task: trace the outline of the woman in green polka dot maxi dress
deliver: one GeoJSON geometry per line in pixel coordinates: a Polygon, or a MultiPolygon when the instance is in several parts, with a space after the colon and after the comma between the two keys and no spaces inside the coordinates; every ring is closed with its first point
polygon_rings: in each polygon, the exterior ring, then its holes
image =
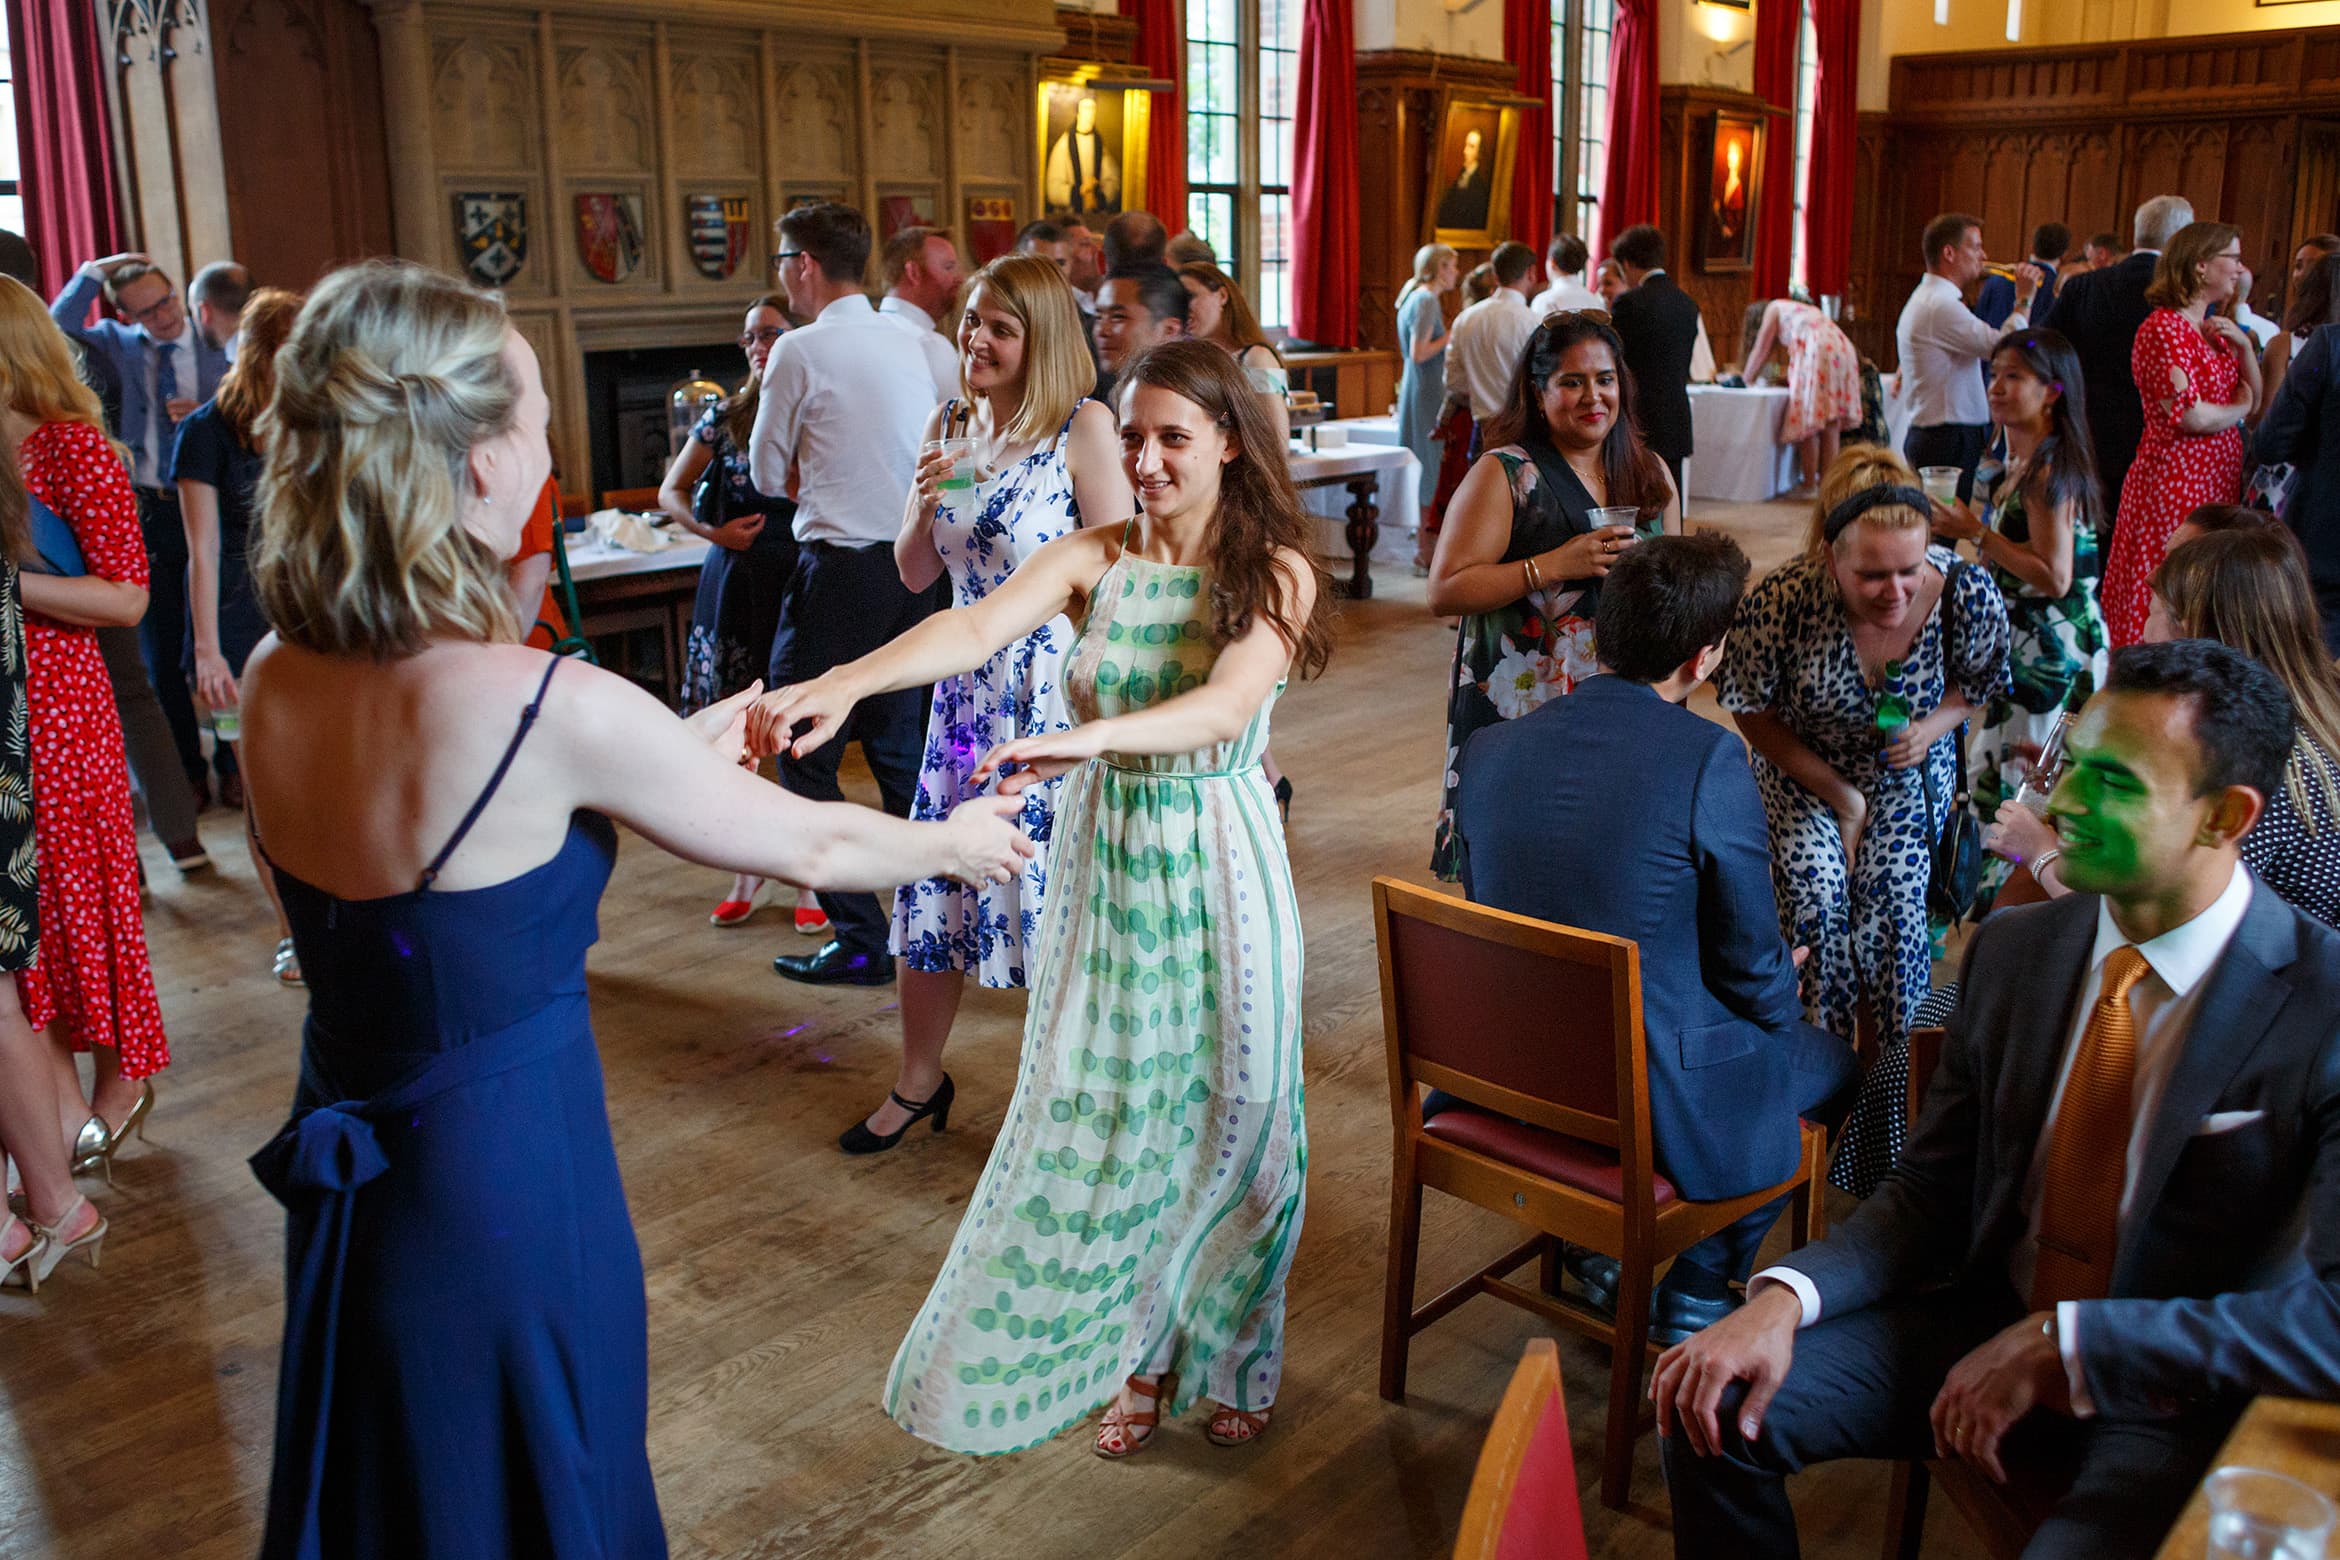
{"type": "Polygon", "coordinates": [[[885,1409],[911,1433],[958,1451],[995,1454],[1030,1447],[1107,1406],[1096,1450],[1125,1457],[1149,1441],[1159,1415],[1210,1399],[1212,1440],[1239,1445],[1262,1433],[1281,1378],[1285,1282],[1303,1221],[1305,1149],[1301,1065],[1301,930],[1281,825],[1261,768],[1271,708],[1291,671],[1315,672],[1330,652],[1329,597],[1306,549],[1309,527],[1259,398],[1224,352],[1179,341],[1154,349],[1127,370],[1118,405],[1125,465],[1144,512],[1126,527],[1079,530],[1043,547],[983,602],[939,614],[865,659],[764,697],[750,731],[759,746],[809,750],[835,733],[857,700],[967,670],[1062,611],[1081,624],[1065,677],[1076,727],[998,747],[974,773],[1010,793],[1061,773],[1046,907],[1038,938],[1018,1082],[983,1177],[887,1377],[885,1409]]]}

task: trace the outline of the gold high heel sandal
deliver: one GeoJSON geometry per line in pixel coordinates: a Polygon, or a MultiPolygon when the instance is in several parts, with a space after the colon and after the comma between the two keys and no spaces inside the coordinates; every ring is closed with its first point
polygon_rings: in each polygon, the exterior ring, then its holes
{"type": "Polygon", "coordinates": [[[93,1115],[83,1124],[73,1144],[71,1172],[75,1177],[102,1170],[109,1187],[113,1185],[112,1158],[116,1140],[101,1116],[93,1115]]]}
{"type": "Polygon", "coordinates": [[[102,1242],[108,1232],[108,1222],[98,1215],[89,1229],[76,1239],[66,1242],[59,1234],[88,1203],[86,1196],[78,1196],[53,1227],[27,1219],[26,1224],[37,1235],[40,1253],[25,1269],[29,1286],[36,1294],[40,1284],[48,1279],[60,1262],[73,1252],[86,1250],[90,1267],[95,1271],[99,1268],[102,1242]]]}
{"type": "Polygon", "coordinates": [[[120,1129],[111,1134],[116,1143],[126,1140],[134,1134],[145,1141],[144,1125],[154,1105],[156,1094],[150,1078],[141,1082],[141,1093],[120,1129]]]}

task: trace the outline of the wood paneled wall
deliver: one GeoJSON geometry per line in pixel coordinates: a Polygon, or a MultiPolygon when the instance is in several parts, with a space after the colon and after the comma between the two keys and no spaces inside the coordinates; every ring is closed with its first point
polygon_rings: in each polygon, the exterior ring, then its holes
{"type": "Polygon", "coordinates": [[[392,252],[391,196],[373,20],[359,0],[213,0],[211,13],[229,213],[237,254],[261,284],[305,288],[338,264],[392,252]]]}
{"type": "MultiPolygon", "coordinates": [[[[1509,93],[1513,77],[1510,65],[1413,51],[1375,51],[1358,55],[1360,189],[1367,194],[1361,205],[1360,264],[1360,345],[1390,351],[1396,347],[1395,299],[1411,274],[1414,253],[1427,240],[1424,218],[1441,102],[1450,89],[1509,93]]],[[[1461,252],[1465,272],[1486,258],[1486,251],[1461,252]]],[[[1460,294],[1449,298],[1450,316],[1460,294]]],[[[1548,234],[1530,240],[1540,246],[1548,234]]]]}
{"type": "Polygon", "coordinates": [[[2153,194],[2183,194],[2201,218],[2236,224],[2257,277],[2253,305],[2270,316],[2280,312],[2290,256],[2300,238],[2340,226],[2340,27],[1981,53],[1898,57],[1893,63],[1890,112],[1861,119],[1859,156],[1863,188],[1875,197],[1857,205],[1850,329],[1863,349],[1890,367],[1893,321],[1921,272],[1917,237],[1932,214],[1961,209],[1980,217],[1995,258],[2018,259],[2037,223],[2064,220],[2078,239],[2103,228],[2127,235],[2134,207],[2153,194]]]}
{"type": "Polygon", "coordinates": [[[1671,85],[1660,88],[1660,228],[1669,242],[1669,275],[1699,303],[1719,372],[1734,368],[1742,349],[1740,338],[1746,305],[1754,297],[1752,271],[1705,271],[1695,259],[1700,184],[1696,159],[1706,151],[1699,129],[1717,110],[1757,116],[1765,121],[1764,141],[1758,152],[1758,181],[1793,177],[1792,144],[1783,146],[1788,118],[1751,93],[1703,86],[1671,85]]]}

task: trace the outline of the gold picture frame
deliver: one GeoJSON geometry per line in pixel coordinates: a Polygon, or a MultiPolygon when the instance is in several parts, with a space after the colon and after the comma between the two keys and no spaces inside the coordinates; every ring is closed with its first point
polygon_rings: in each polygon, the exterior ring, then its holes
{"type": "Polygon", "coordinates": [[[1497,97],[1450,90],[1440,103],[1439,129],[1424,206],[1429,240],[1458,249],[1489,249],[1511,237],[1511,193],[1521,120],[1518,104],[1497,97]]]}
{"type": "Polygon", "coordinates": [[[1094,227],[1125,210],[1147,209],[1146,165],[1154,82],[1135,67],[1053,59],[1042,62],[1035,107],[1035,170],[1042,215],[1078,210],[1094,227]],[[1083,101],[1088,104],[1089,129],[1080,131],[1083,101]],[[1091,148],[1085,159],[1079,148],[1091,148]]]}

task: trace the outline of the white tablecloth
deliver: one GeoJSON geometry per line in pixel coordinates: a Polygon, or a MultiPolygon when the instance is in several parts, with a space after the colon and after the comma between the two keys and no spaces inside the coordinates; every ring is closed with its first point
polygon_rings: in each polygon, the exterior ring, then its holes
{"type": "MultiPolygon", "coordinates": [[[[1375,562],[1410,563],[1414,555],[1414,534],[1419,522],[1421,465],[1410,451],[1396,446],[1394,419],[1378,419],[1390,425],[1389,439],[1379,442],[1354,430],[1375,419],[1360,419],[1341,425],[1351,428],[1351,445],[1311,454],[1294,449],[1289,456],[1294,481],[1304,483],[1316,478],[1353,476],[1369,470],[1378,475],[1379,536],[1372,556],[1375,562]]],[[[1342,574],[1339,565],[1352,557],[1346,535],[1347,511],[1353,497],[1345,485],[1300,488],[1302,503],[1319,518],[1317,552],[1342,574]]]]}
{"type": "Polygon", "coordinates": [[[700,538],[685,536],[673,546],[653,552],[636,552],[607,545],[589,531],[570,534],[566,539],[566,551],[572,578],[580,582],[633,574],[698,568],[714,545],[700,538]]]}
{"type": "Polygon", "coordinates": [[[1695,452],[1686,465],[1685,482],[1690,498],[1732,502],[1764,502],[1794,487],[1796,479],[1794,449],[1777,443],[1788,400],[1788,390],[1777,386],[1740,389],[1694,384],[1689,387],[1695,452]]]}

